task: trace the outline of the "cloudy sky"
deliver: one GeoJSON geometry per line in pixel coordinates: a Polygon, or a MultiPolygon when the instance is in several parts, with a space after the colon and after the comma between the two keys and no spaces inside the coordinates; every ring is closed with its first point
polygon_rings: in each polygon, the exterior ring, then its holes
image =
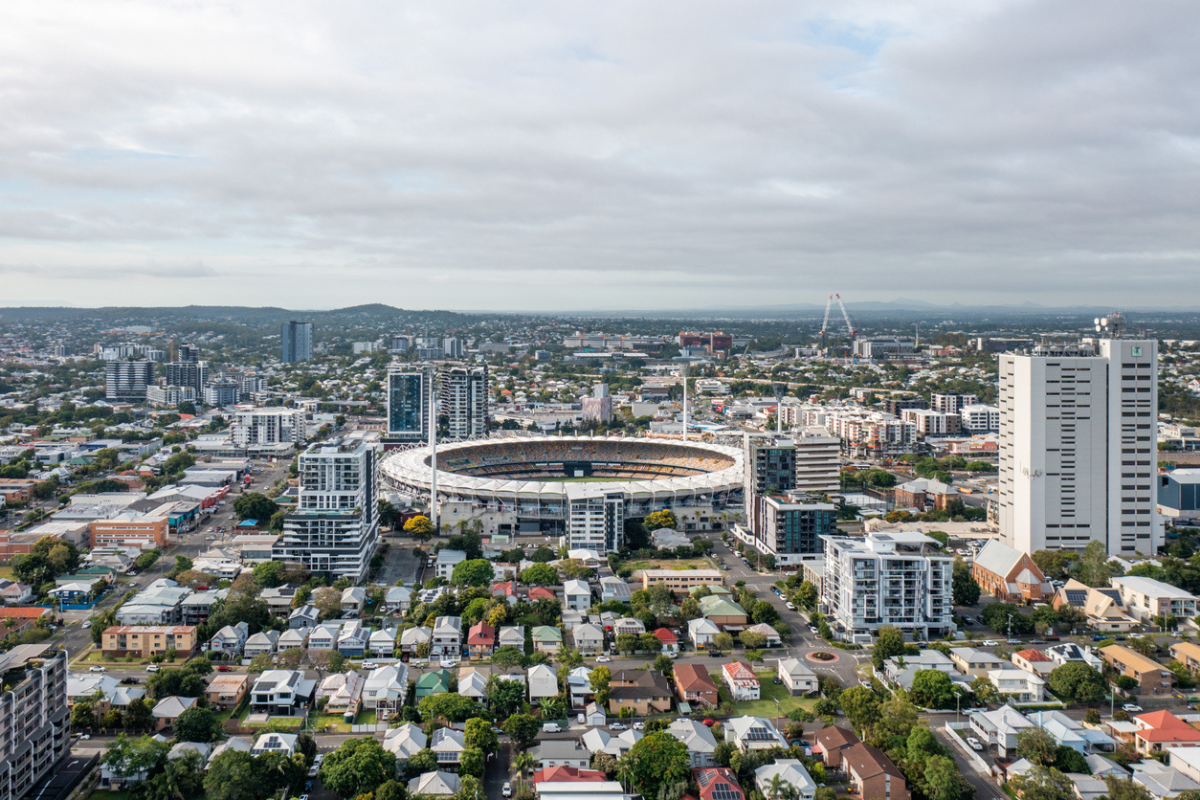
{"type": "Polygon", "coordinates": [[[547,310],[678,308],[820,302],[834,290],[849,301],[908,297],[934,301],[1200,305],[1200,10],[1194,2],[1065,1],[809,2],[786,1],[406,2],[7,0],[0,6],[0,304],[234,304],[324,308],[378,301],[408,308],[547,310]]]}

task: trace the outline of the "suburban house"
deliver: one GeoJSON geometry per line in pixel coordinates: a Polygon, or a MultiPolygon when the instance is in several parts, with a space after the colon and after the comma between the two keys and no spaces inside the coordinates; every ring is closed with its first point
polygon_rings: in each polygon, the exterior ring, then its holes
{"type": "Polygon", "coordinates": [[[526,630],[524,626],[504,626],[499,629],[497,644],[498,647],[515,647],[523,651],[525,642],[526,630]]]}
{"type": "Polygon", "coordinates": [[[586,581],[576,579],[572,579],[563,582],[563,608],[586,612],[592,605],[591,589],[586,581]]]}
{"type": "Polygon", "coordinates": [[[1071,748],[1085,756],[1094,753],[1115,751],[1116,745],[1114,739],[1102,731],[1085,727],[1078,721],[1057,710],[1029,712],[1028,719],[1051,735],[1059,745],[1071,748]]]}
{"type": "Polygon", "coordinates": [[[344,589],[341,596],[341,608],[343,612],[361,612],[365,605],[367,597],[366,588],[354,586],[344,589]]]}
{"type": "Polygon", "coordinates": [[[557,696],[559,691],[556,672],[553,668],[545,664],[539,664],[529,667],[527,674],[527,683],[530,702],[536,704],[548,698],[557,696]]]}
{"type": "Polygon", "coordinates": [[[266,753],[277,753],[289,758],[296,752],[299,738],[299,734],[277,733],[264,733],[257,738],[251,750],[251,755],[260,755],[266,753]]]}
{"type": "Polygon", "coordinates": [[[280,636],[279,631],[265,630],[249,637],[244,645],[243,653],[246,658],[254,658],[261,655],[267,655],[275,653],[277,648],[277,642],[280,636]]]}
{"type": "Polygon", "coordinates": [[[419,676],[415,684],[415,696],[418,701],[423,697],[448,692],[450,683],[450,673],[445,669],[426,672],[419,676]]]}
{"type": "Polygon", "coordinates": [[[731,697],[734,702],[759,700],[761,688],[757,676],[749,666],[739,661],[733,661],[722,666],[722,681],[728,689],[731,697]]]}
{"type": "Polygon", "coordinates": [[[232,625],[226,625],[216,632],[210,640],[207,647],[210,653],[217,654],[222,654],[229,658],[240,654],[249,636],[249,624],[243,621],[232,625]]]}
{"type": "Polygon", "coordinates": [[[1150,621],[1157,616],[1174,616],[1180,620],[1194,618],[1197,614],[1197,608],[1200,598],[1169,584],[1150,578],[1134,576],[1113,577],[1110,582],[1111,586],[1119,591],[1126,608],[1131,614],[1146,622],[1150,621]]]}
{"type": "Polygon", "coordinates": [[[452,797],[457,795],[460,789],[461,783],[459,776],[455,773],[440,771],[425,773],[408,781],[408,796],[413,797],[425,796],[438,797],[452,797]]]}
{"type": "Polygon", "coordinates": [[[748,622],[748,615],[741,606],[729,599],[720,595],[714,594],[702,598],[699,603],[703,617],[718,626],[731,625],[745,626],[748,622]]]}
{"type": "Polygon", "coordinates": [[[691,719],[681,718],[673,721],[666,731],[687,746],[690,757],[690,763],[693,768],[714,767],[713,754],[718,744],[710,728],[699,721],[691,719]]]}
{"type": "Polygon", "coordinates": [[[446,657],[457,658],[461,657],[462,639],[462,622],[461,617],[453,616],[442,616],[436,618],[432,633],[431,652],[431,657],[446,657]]]}
{"type": "Polygon", "coordinates": [[[277,647],[280,652],[290,649],[301,649],[307,646],[309,628],[290,628],[280,633],[277,643],[277,647]]]}
{"type": "Polygon", "coordinates": [[[328,624],[322,624],[310,630],[308,638],[308,650],[334,650],[340,633],[340,628],[336,626],[328,624]]]}
{"type": "Polygon", "coordinates": [[[675,633],[665,628],[659,628],[652,632],[659,639],[661,646],[660,653],[673,657],[678,655],[679,651],[679,639],[675,633]]]}
{"type": "Polygon", "coordinates": [[[1037,649],[1030,648],[1013,653],[1011,659],[1012,663],[1020,669],[1035,674],[1043,678],[1059,665],[1049,656],[1037,649]]]}
{"type": "Polygon", "coordinates": [[[735,774],[729,768],[719,767],[694,769],[693,771],[698,787],[701,800],[744,800],[744,794],[738,782],[735,774]]]}
{"type": "Polygon", "coordinates": [[[610,681],[610,693],[609,712],[618,715],[623,708],[631,708],[636,715],[645,715],[653,713],[666,713],[672,711],[672,692],[669,684],[662,674],[653,670],[619,670],[612,673],[610,681]]]}
{"type": "Polygon", "coordinates": [[[702,617],[688,621],[688,635],[694,648],[698,650],[711,645],[715,636],[719,635],[721,632],[717,625],[702,617]]]}
{"type": "Polygon", "coordinates": [[[719,701],[719,689],[703,665],[676,663],[673,668],[673,673],[677,692],[681,701],[704,708],[715,708],[719,701]]]}
{"type": "Polygon", "coordinates": [[[390,587],[385,595],[384,608],[384,612],[391,615],[403,615],[407,613],[411,604],[412,590],[406,587],[390,587]]]}
{"type": "Polygon", "coordinates": [[[972,714],[969,721],[970,727],[985,745],[995,747],[997,753],[1003,757],[1010,755],[1015,751],[1017,744],[1017,735],[1021,730],[1036,726],[1022,714],[1006,704],[999,709],[972,714]]]}
{"type": "Polygon", "coordinates": [[[766,638],[766,642],[765,646],[769,648],[781,646],[782,640],[775,628],[765,623],[753,624],[746,629],[747,632],[760,634],[766,638]]]}
{"type": "Polygon", "coordinates": [[[287,716],[293,714],[297,709],[311,705],[314,699],[317,680],[305,678],[303,672],[291,670],[267,670],[262,673],[253,684],[250,702],[255,711],[264,711],[270,714],[287,716]]]}
{"type": "Polygon", "coordinates": [[[461,759],[461,755],[465,747],[465,735],[463,731],[444,727],[434,731],[430,738],[429,747],[437,758],[439,767],[452,766],[458,765],[461,759]]]}
{"type": "Polygon", "coordinates": [[[363,676],[356,671],[352,670],[345,673],[336,673],[328,676],[320,685],[318,691],[318,699],[326,696],[325,713],[330,714],[345,713],[353,708],[357,709],[361,702],[362,693],[365,680],[363,676]]]}
{"type": "Polygon", "coordinates": [[[411,757],[427,747],[428,738],[418,725],[411,723],[405,723],[397,727],[388,729],[384,736],[383,747],[396,756],[398,764],[406,764],[411,757]]]}
{"type": "Polygon", "coordinates": [[[861,742],[853,731],[839,726],[829,726],[815,733],[813,751],[822,755],[826,766],[831,769],[840,770],[842,766],[842,753],[849,748],[861,742]]]}
{"type": "Polygon", "coordinates": [[[1005,545],[996,540],[989,540],[977,555],[972,567],[972,575],[983,591],[994,596],[999,603],[1021,604],[1042,602],[1051,596],[1053,591],[1042,572],[1028,554],[1005,545]]]}
{"type": "Polygon", "coordinates": [[[534,648],[537,652],[552,654],[556,653],[562,645],[562,632],[557,626],[535,626],[532,630],[532,636],[534,648]]]}
{"type": "Polygon", "coordinates": [[[199,699],[192,697],[166,696],[154,706],[152,713],[155,720],[155,730],[160,731],[173,727],[176,719],[186,710],[193,707],[199,699]]]}
{"type": "Polygon", "coordinates": [[[467,560],[466,553],[460,550],[440,549],[435,557],[434,566],[435,576],[440,578],[451,583],[453,570],[457,564],[467,560]]]}
{"type": "Polygon", "coordinates": [[[209,707],[223,710],[235,707],[245,698],[249,690],[250,678],[249,674],[227,673],[221,673],[214,676],[205,689],[205,697],[209,707]]]}
{"type": "Polygon", "coordinates": [[[777,759],[774,763],[761,766],[755,770],[755,785],[763,797],[770,797],[773,779],[777,776],[783,784],[793,787],[797,792],[798,800],[814,800],[817,785],[799,759],[777,759]]]}
{"type": "Polygon", "coordinates": [[[561,766],[569,766],[578,769],[587,769],[591,761],[592,751],[583,746],[576,740],[543,740],[529,751],[538,767],[542,769],[561,766]]]}
{"type": "Polygon", "coordinates": [[[348,622],[344,625],[339,634],[336,647],[338,652],[347,657],[360,657],[365,654],[370,634],[370,630],[366,629],[360,620],[355,619],[348,622]]]}
{"type": "Polygon", "coordinates": [[[1168,693],[1175,680],[1175,675],[1163,665],[1126,647],[1119,645],[1112,645],[1099,649],[1101,657],[1121,674],[1135,679],[1138,683],[1138,691],[1142,694],[1161,694],[1168,693]]]}
{"type": "Polygon", "coordinates": [[[893,762],[879,749],[861,742],[846,749],[842,754],[843,768],[853,791],[864,798],[880,798],[884,800],[910,800],[911,795],[903,775],[893,762]]]}
{"type": "Polygon", "coordinates": [[[626,754],[643,736],[642,732],[634,729],[624,731],[617,736],[608,731],[597,728],[591,728],[584,733],[580,740],[584,747],[592,753],[603,752],[619,758],[626,754]]]}
{"type": "Polygon", "coordinates": [[[1090,627],[1100,631],[1111,632],[1127,632],[1141,624],[1139,619],[1129,613],[1118,589],[1110,587],[1093,588],[1074,579],[1070,579],[1056,593],[1051,605],[1057,610],[1067,605],[1077,608],[1084,614],[1090,627]]]}
{"type": "Polygon", "coordinates": [[[567,677],[567,686],[571,709],[578,709],[583,708],[595,697],[590,685],[590,670],[585,666],[579,666],[570,671],[567,677]]]}
{"type": "Polygon", "coordinates": [[[1170,646],[1169,651],[1173,659],[1178,661],[1182,664],[1190,671],[1194,673],[1200,672],[1200,646],[1192,642],[1178,642],[1170,646]]]}
{"type": "Polygon", "coordinates": [[[368,640],[368,650],[371,655],[381,657],[389,657],[394,654],[396,647],[396,630],[393,628],[382,628],[382,629],[371,631],[368,640]]]}
{"type": "Polygon", "coordinates": [[[787,658],[781,660],[778,665],[778,677],[792,696],[798,696],[810,694],[816,692],[819,687],[819,681],[814,672],[800,658],[787,658]]]}
{"type": "Polygon", "coordinates": [[[495,628],[481,621],[470,627],[467,641],[469,658],[489,658],[494,653],[496,646],[496,635],[495,628]]]}
{"type": "Polygon", "coordinates": [[[583,656],[594,656],[602,653],[605,640],[605,632],[600,626],[588,623],[583,623],[572,627],[571,635],[575,649],[583,656]]]}
{"type": "Polygon", "coordinates": [[[1180,719],[1168,711],[1161,710],[1138,715],[1131,720],[1135,728],[1132,733],[1133,744],[1139,753],[1150,755],[1159,752],[1166,746],[1177,746],[1195,747],[1200,746],[1200,731],[1180,719]]]}
{"type": "Polygon", "coordinates": [[[959,497],[958,490],[952,486],[932,478],[918,478],[895,487],[894,494],[896,508],[911,508],[923,513],[927,510],[933,510],[944,511],[951,500],[959,497]]]}
{"type": "Polygon", "coordinates": [[[977,677],[986,677],[989,672],[1004,669],[1006,665],[1005,661],[991,652],[981,650],[971,647],[950,647],[949,656],[955,668],[964,675],[972,678],[977,677]]]}
{"type": "MultiPolygon", "coordinates": [[[[604,773],[596,770],[582,770],[566,766],[549,768],[536,771],[533,776],[533,782],[535,786],[535,791],[539,791],[542,784],[549,783],[597,783],[606,782],[606,777],[604,773]]],[[[593,796],[593,793],[589,792],[589,796],[593,796]]]]}
{"type": "Polygon", "coordinates": [[[639,636],[646,632],[645,626],[640,620],[630,617],[623,617],[616,620],[613,626],[613,630],[614,636],[629,635],[639,636]]]}
{"type": "Polygon", "coordinates": [[[482,705],[486,705],[485,699],[487,695],[487,686],[489,679],[488,675],[484,670],[471,667],[461,667],[459,673],[457,690],[460,695],[474,699],[482,705]]]}
{"type": "Polygon", "coordinates": [[[729,719],[725,726],[726,741],[745,754],[755,750],[769,750],[776,747],[787,748],[787,742],[769,720],[751,716],[744,716],[729,719]]]}
{"type": "Polygon", "coordinates": [[[491,591],[493,598],[502,598],[510,605],[514,605],[519,599],[516,581],[510,580],[492,584],[491,591]]]}
{"type": "Polygon", "coordinates": [[[397,663],[376,668],[370,672],[363,684],[361,696],[363,708],[368,710],[381,709],[397,709],[404,703],[408,688],[407,671],[407,664],[397,663]]]}
{"type": "Polygon", "coordinates": [[[616,600],[620,602],[629,603],[631,599],[632,590],[626,581],[616,576],[608,576],[600,578],[601,602],[607,602],[611,600],[616,600]]]}
{"type": "Polygon", "coordinates": [[[265,601],[273,616],[287,618],[290,614],[297,587],[293,586],[266,587],[259,593],[259,599],[265,601]]]}
{"type": "Polygon", "coordinates": [[[412,627],[401,632],[399,642],[402,653],[416,656],[418,647],[422,645],[430,645],[432,637],[431,629],[424,627],[412,627]]]}
{"type": "Polygon", "coordinates": [[[303,629],[316,627],[319,623],[320,612],[315,606],[309,605],[304,605],[295,609],[289,614],[288,623],[290,629],[303,629]]]}
{"type": "Polygon", "coordinates": [[[1032,673],[1017,669],[1003,669],[988,672],[988,679],[1001,695],[1007,695],[1014,701],[1020,703],[1041,703],[1044,697],[1045,680],[1032,673]]]}

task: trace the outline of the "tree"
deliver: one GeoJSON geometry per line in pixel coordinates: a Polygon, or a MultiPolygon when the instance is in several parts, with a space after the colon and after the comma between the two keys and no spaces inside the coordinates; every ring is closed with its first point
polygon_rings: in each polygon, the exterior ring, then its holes
{"type": "Polygon", "coordinates": [[[519,749],[524,750],[534,744],[541,729],[541,722],[531,715],[522,713],[509,716],[503,727],[506,734],[512,739],[519,749]]]}
{"type": "Polygon", "coordinates": [[[462,722],[479,714],[480,708],[474,699],[450,692],[423,697],[418,705],[422,717],[425,721],[440,719],[449,722],[462,722]]]}
{"type": "Polygon", "coordinates": [[[71,727],[76,729],[91,728],[95,727],[97,723],[92,702],[84,700],[78,700],[73,706],[71,710],[70,721],[71,727]]]}
{"type": "Polygon", "coordinates": [[[895,626],[885,625],[880,628],[873,647],[872,662],[876,669],[882,669],[885,660],[905,653],[903,632],[895,626]]]}
{"type": "Polygon", "coordinates": [[[801,583],[797,590],[797,599],[803,607],[810,610],[816,607],[818,599],[818,593],[814,584],[806,580],[801,583]]]}
{"type": "Polygon", "coordinates": [[[1022,775],[1013,778],[1010,782],[1022,800],[1074,800],[1074,783],[1060,771],[1051,767],[1035,766],[1022,775]]]}
{"type": "Polygon", "coordinates": [[[659,672],[665,676],[672,674],[673,670],[674,661],[669,655],[661,654],[656,657],[651,666],[652,669],[659,672]]]}
{"type": "Polygon", "coordinates": [[[346,798],[353,798],[368,792],[372,792],[395,775],[395,755],[387,750],[374,738],[358,738],[345,741],[338,749],[327,755],[319,771],[319,777],[323,786],[346,798]]]}
{"type": "Polygon", "coordinates": [[[497,649],[492,656],[491,663],[506,669],[522,665],[525,660],[525,655],[521,650],[514,646],[505,646],[497,649]]]}
{"type": "Polygon", "coordinates": [[[204,693],[205,685],[201,678],[193,672],[180,668],[167,668],[153,674],[147,679],[146,686],[147,694],[156,700],[160,700],[166,697],[174,695],[186,697],[201,697],[204,693]]]}
{"type": "Polygon", "coordinates": [[[520,580],[522,584],[531,585],[539,585],[544,586],[558,584],[558,574],[554,567],[543,563],[541,564],[535,564],[523,571],[520,575],[520,580]]]}
{"type": "Polygon", "coordinates": [[[167,761],[163,770],[142,785],[146,800],[186,800],[191,797],[201,788],[204,771],[203,758],[199,752],[187,751],[175,758],[167,761]]]}
{"type": "Polygon", "coordinates": [[[732,635],[726,632],[722,632],[713,637],[713,643],[716,648],[722,650],[730,650],[733,646],[733,639],[732,635]]]}
{"type": "Polygon", "coordinates": [[[1111,775],[1105,777],[1108,800],[1151,800],[1152,796],[1146,787],[1139,783],[1135,783],[1131,778],[1121,779],[1111,775]]]}
{"type": "Polygon", "coordinates": [[[438,767],[437,755],[429,748],[425,748],[414,754],[409,760],[406,769],[406,775],[411,777],[429,772],[436,771],[438,767]]]}
{"type": "Polygon", "coordinates": [[[1095,702],[1107,696],[1108,688],[1102,675],[1093,667],[1081,661],[1074,661],[1065,663],[1051,671],[1046,679],[1051,690],[1058,696],[1075,703],[1095,702]]]}
{"type": "Polygon", "coordinates": [[[498,748],[498,738],[492,730],[491,722],[481,718],[473,718],[466,721],[464,732],[465,747],[478,749],[483,752],[490,752],[498,748]]]}
{"type": "Polygon", "coordinates": [[[644,519],[643,524],[648,530],[652,531],[664,528],[674,529],[678,527],[678,521],[674,513],[670,509],[666,509],[659,511],[650,513],[644,519]]]}
{"type": "Polygon", "coordinates": [[[414,539],[421,542],[427,541],[434,535],[434,528],[428,516],[418,515],[407,520],[403,526],[403,531],[408,534],[414,539]]]}
{"type": "Polygon", "coordinates": [[[1016,737],[1016,750],[1018,758],[1024,758],[1035,764],[1043,766],[1056,766],[1058,745],[1053,736],[1042,728],[1031,727],[1020,730],[1016,737]]]}
{"type": "Polygon", "coordinates": [[[985,704],[999,701],[999,694],[995,685],[985,676],[977,676],[971,681],[970,686],[972,692],[978,701],[985,704]]]}
{"type": "Polygon", "coordinates": [[[856,730],[861,731],[879,719],[881,701],[875,692],[862,686],[854,686],[842,692],[838,699],[840,707],[856,730]]]}
{"type": "Polygon", "coordinates": [[[1112,577],[1120,576],[1124,570],[1114,561],[1110,561],[1106,545],[1099,541],[1092,541],[1084,549],[1072,566],[1070,574],[1077,580],[1089,586],[1097,588],[1107,587],[1112,577]]]}
{"type": "Polygon", "coordinates": [[[211,674],[213,671],[211,660],[205,656],[197,656],[190,659],[183,665],[183,669],[196,675],[201,676],[211,674]]]}
{"type": "Polygon", "coordinates": [[[918,704],[927,708],[936,709],[946,708],[954,705],[955,699],[955,692],[953,683],[948,674],[942,671],[933,669],[918,670],[914,675],[910,691],[913,700],[918,704]]]}
{"type": "Polygon", "coordinates": [[[139,738],[130,738],[121,733],[113,743],[109,745],[102,759],[102,763],[118,778],[129,779],[143,772],[151,772],[163,764],[170,746],[167,742],[161,742],[150,736],[143,736],[139,738]]]}
{"type": "Polygon", "coordinates": [[[751,613],[752,621],[756,624],[771,624],[778,621],[780,617],[779,613],[774,605],[764,600],[755,602],[752,607],[751,613]]]}
{"type": "Polygon", "coordinates": [[[962,560],[955,560],[952,576],[952,584],[953,604],[963,606],[973,606],[978,602],[981,590],[979,585],[971,574],[971,570],[962,560]]]}
{"type": "Polygon", "coordinates": [[[265,523],[270,520],[279,509],[278,503],[260,492],[248,492],[240,495],[234,503],[234,511],[241,520],[252,519],[265,523]]]}
{"type": "Polygon", "coordinates": [[[476,778],[482,778],[484,769],[484,753],[480,749],[469,747],[465,747],[459,755],[459,772],[460,776],[470,775],[476,778]]]}
{"type": "Polygon", "coordinates": [[[151,706],[142,698],[135,698],[127,705],[125,713],[125,723],[128,728],[134,731],[142,731],[149,730],[154,723],[153,711],[151,706]]]}
{"type": "Polygon", "coordinates": [[[923,772],[924,782],[928,788],[928,795],[934,800],[965,800],[974,796],[974,789],[961,774],[952,759],[944,755],[931,755],[924,761],[923,772]]]}
{"type": "Polygon", "coordinates": [[[1076,773],[1089,774],[1091,769],[1085,756],[1072,748],[1064,746],[1058,746],[1055,767],[1066,774],[1076,773]]]}
{"type": "Polygon", "coordinates": [[[592,690],[595,696],[596,703],[601,706],[607,706],[610,695],[610,690],[611,672],[608,667],[600,665],[596,667],[590,674],[589,679],[592,690]]]}
{"type": "Polygon", "coordinates": [[[656,731],[645,736],[637,742],[621,760],[621,771],[630,777],[640,793],[647,798],[657,798],[662,787],[688,779],[690,764],[690,755],[686,745],[672,735],[664,731],[656,731]]]}
{"type": "Polygon", "coordinates": [[[451,581],[455,586],[489,586],[495,574],[491,563],[484,559],[475,559],[460,562],[454,566],[451,581]]]}
{"type": "Polygon", "coordinates": [[[180,741],[206,743],[212,742],[219,732],[219,725],[210,709],[195,706],[182,712],[175,721],[174,730],[176,738],[180,741]]]}
{"type": "Polygon", "coordinates": [[[252,572],[255,583],[261,587],[268,588],[278,587],[284,582],[285,566],[281,561],[267,561],[254,566],[252,572]]]}
{"type": "MultiPolygon", "coordinates": [[[[522,709],[525,695],[525,689],[522,683],[512,680],[493,680],[488,683],[487,701],[489,709],[496,715],[497,719],[505,719],[522,709]]],[[[482,748],[486,751],[490,748],[482,748]]]]}
{"type": "Polygon", "coordinates": [[[341,591],[330,587],[320,587],[313,594],[312,603],[319,611],[323,618],[330,618],[340,615],[341,611],[341,591]]]}

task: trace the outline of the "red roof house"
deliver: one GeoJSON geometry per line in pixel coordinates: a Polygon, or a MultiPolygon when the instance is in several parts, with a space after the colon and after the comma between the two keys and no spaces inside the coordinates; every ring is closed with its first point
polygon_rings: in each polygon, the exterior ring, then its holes
{"type": "Polygon", "coordinates": [[[1165,745],[1200,746],[1200,731],[1185,722],[1166,710],[1161,710],[1139,715],[1133,719],[1138,728],[1133,733],[1134,743],[1137,750],[1142,753],[1149,754],[1161,751],[1165,745]]]}
{"type": "Polygon", "coordinates": [[[542,769],[534,773],[533,780],[535,785],[545,782],[603,782],[607,780],[605,773],[594,770],[580,769],[569,766],[557,766],[542,769]]]}
{"type": "Polygon", "coordinates": [[[467,642],[471,659],[489,657],[494,653],[496,639],[495,628],[482,622],[478,622],[469,629],[467,642]]]}
{"type": "Polygon", "coordinates": [[[729,768],[703,768],[693,770],[698,785],[701,800],[744,800],[744,795],[734,773],[729,768]]]}
{"type": "Polygon", "coordinates": [[[660,640],[662,653],[673,656],[678,654],[679,650],[679,641],[677,635],[673,632],[665,628],[660,628],[652,632],[660,640]]]}
{"type": "Polygon", "coordinates": [[[508,581],[494,584],[491,589],[492,597],[497,598],[502,597],[511,603],[515,603],[518,598],[516,586],[516,581],[508,581]]]}
{"type": "Polygon", "coordinates": [[[553,591],[545,587],[535,587],[529,591],[528,596],[530,603],[538,599],[555,599],[555,595],[553,591]]]}

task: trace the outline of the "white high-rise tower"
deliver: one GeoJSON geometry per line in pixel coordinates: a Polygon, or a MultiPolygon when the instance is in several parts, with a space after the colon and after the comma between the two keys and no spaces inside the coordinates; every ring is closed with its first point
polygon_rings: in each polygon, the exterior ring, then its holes
{"type": "Polygon", "coordinates": [[[1068,345],[1042,345],[1024,353],[1001,355],[999,366],[1000,445],[998,512],[1001,536],[1005,544],[1027,553],[1045,549],[1081,550],[1094,540],[1104,543],[1110,555],[1154,554],[1164,541],[1163,525],[1155,506],[1157,395],[1157,341],[1150,339],[1121,338],[1115,325],[1104,324],[1104,336],[1068,345]]]}

